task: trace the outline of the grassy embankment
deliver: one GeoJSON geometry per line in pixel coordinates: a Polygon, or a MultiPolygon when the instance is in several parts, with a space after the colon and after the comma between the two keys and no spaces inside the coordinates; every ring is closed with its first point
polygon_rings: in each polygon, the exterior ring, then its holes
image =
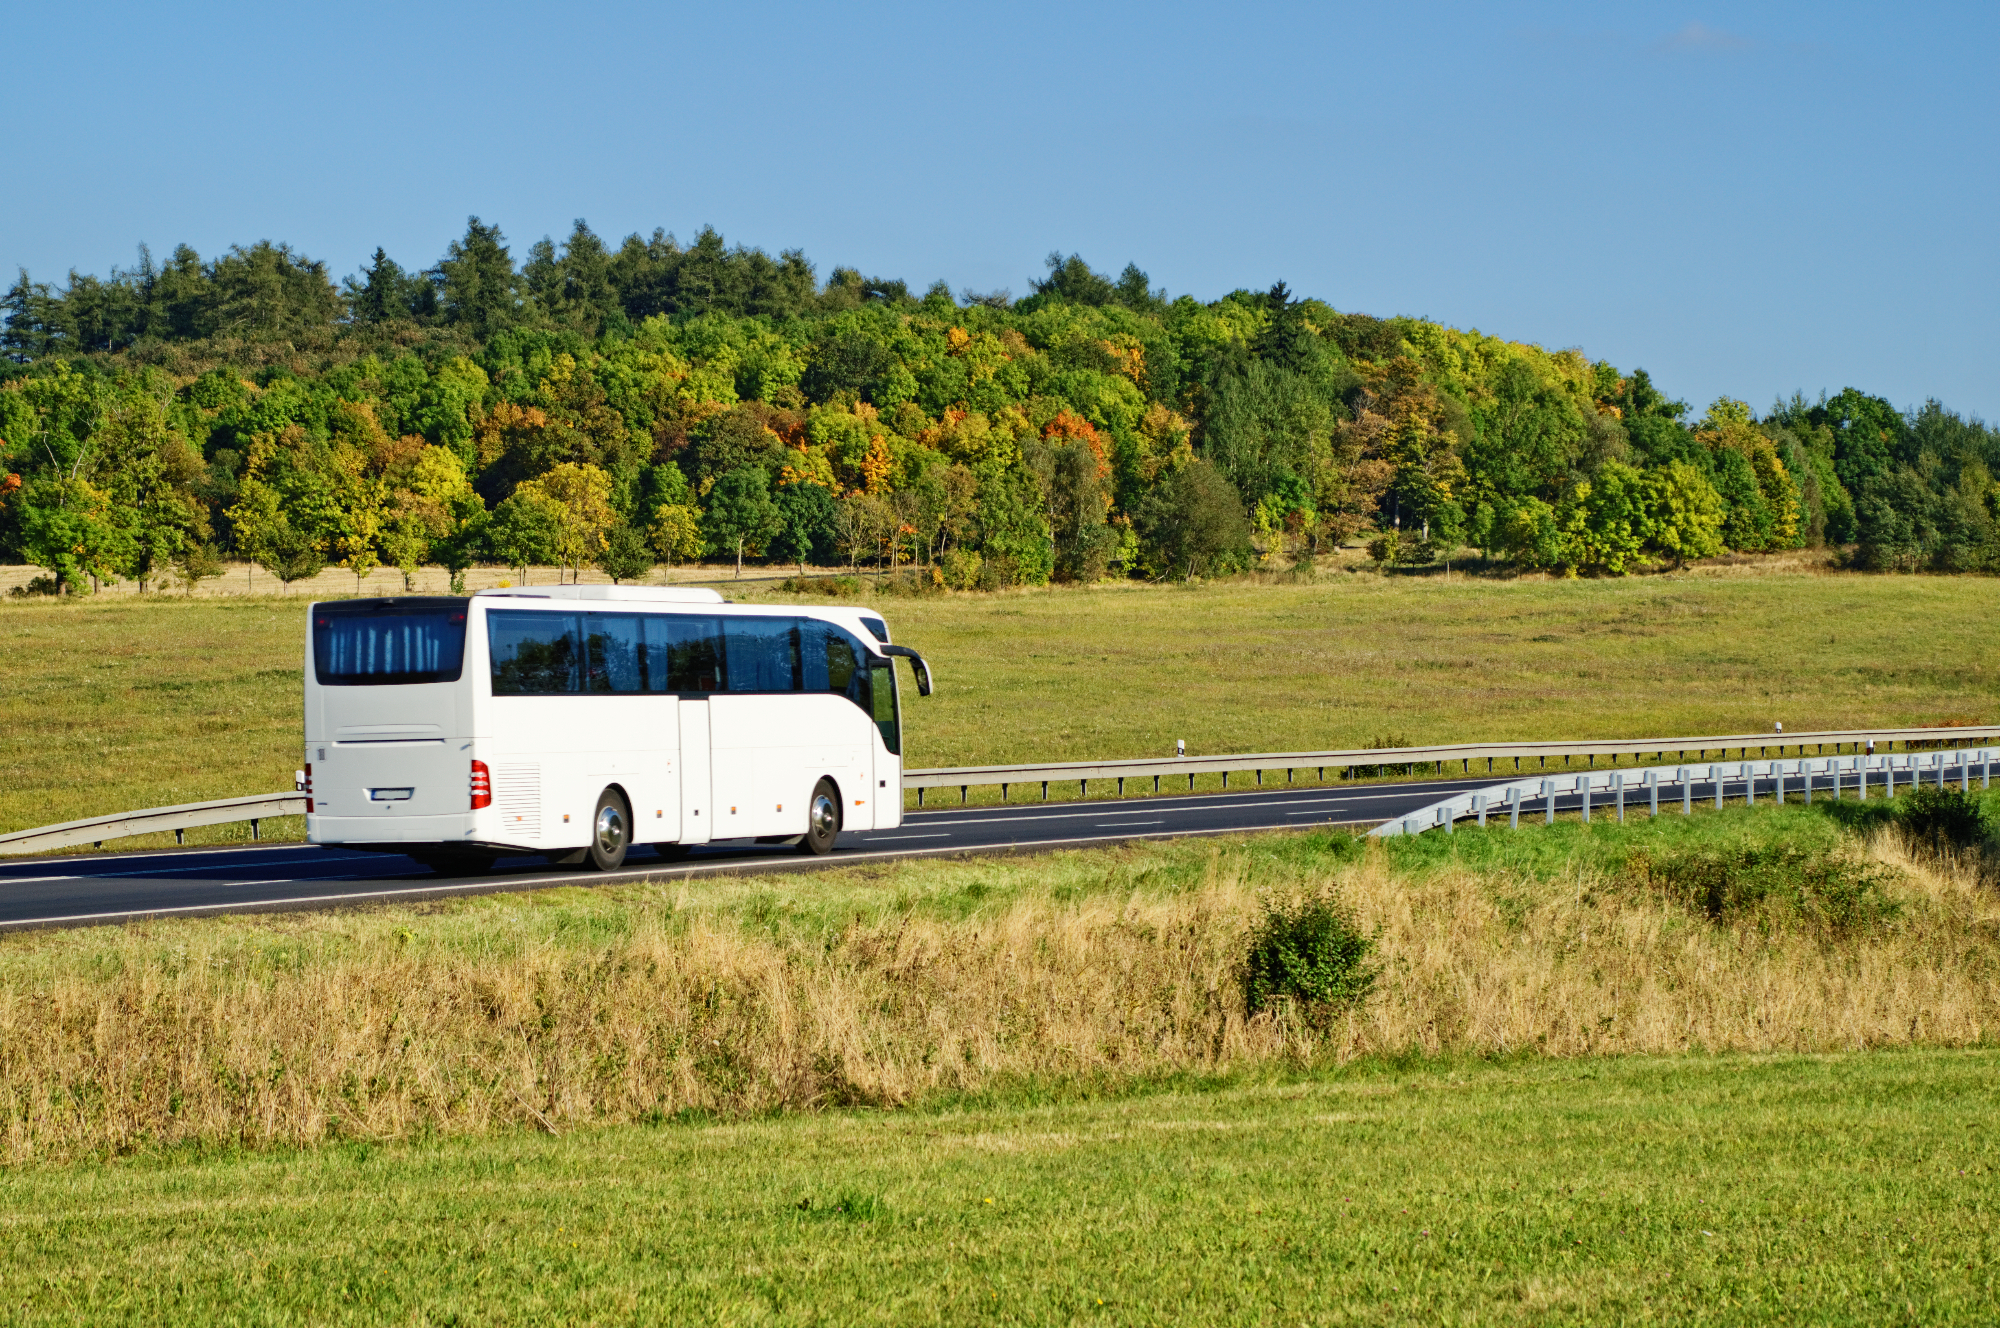
{"type": "Polygon", "coordinates": [[[193,920],[0,938],[0,1086],[13,1165],[0,1172],[0,1316],[26,1321],[415,1322],[591,1321],[1180,1322],[1991,1321],[2000,1307],[1994,1194],[2000,899],[1952,867],[1911,860],[1852,803],[1378,842],[1319,834],[834,872],[809,878],[575,889],[319,916],[193,920]],[[1261,896],[1316,890],[1342,898],[1376,940],[1376,991],[1333,1021],[1245,1012],[1235,972],[1261,896]],[[1690,901],[1658,868],[1695,852],[1777,846],[1840,869],[1830,889],[1690,901]]]}
{"type": "Polygon", "coordinates": [[[1025,1083],[1113,1085],[1337,1063],[1363,1056],[1828,1051],[1877,1046],[1990,1044],[2000,1026],[2000,900],[1970,877],[1911,860],[1878,832],[1865,842],[1837,820],[1876,813],[1850,802],[1839,808],[1738,809],[1645,821],[1362,842],[1339,833],[1141,846],[1025,859],[909,863],[811,876],[578,888],[333,914],[173,921],[0,939],[0,1148],[16,1161],[192,1143],[294,1144],[659,1120],[694,1111],[731,1115],[848,1105],[903,1106],[1025,1083]],[[1314,893],[1345,900],[1377,943],[1377,991],[1335,1020],[1247,1011],[1239,971],[1262,899],[1314,893]],[[1751,891],[1706,895],[1660,866],[1730,846],[1782,846],[1805,857],[1751,891]]]}
{"type": "MultiPolygon", "coordinates": [[[[1182,737],[1194,753],[1360,746],[1383,736],[1425,741],[1699,734],[1942,722],[1990,717],[1994,677],[1985,630],[1990,584],[1986,579],[1883,578],[1795,574],[1647,577],[1599,581],[1422,579],[1343,574],[1306,585],[1127,586],[881,601],[901,638],[924,648],[939,672],[939,694],[910,704],[909,762],[914,766],[1164,754],[1182,737]]],[[[72,603],[0,601],[0,830],[99,812],[286,788],[298,763],[301,599],[129,597],[72,603]]],[[[197,842],[247,836],[239,825],[191,832],[197,842]]],[[[764,582],[743,598],[783,599],[764,582]]]]}

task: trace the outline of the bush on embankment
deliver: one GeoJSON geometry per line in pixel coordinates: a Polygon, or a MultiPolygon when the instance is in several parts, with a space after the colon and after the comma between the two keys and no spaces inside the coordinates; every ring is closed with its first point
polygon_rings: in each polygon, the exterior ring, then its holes
{"type": "Polygon", "coordinates": [[[1563,826],[1364,844],[1336,834],[1143,846],[1029,858],[914,864],[801,878],[675,883],[487,898],[421,908],[156,923],[128,928],[8,936],[0,945],[0,1094],[8,1159],[55,1157],[192,1143],[256,1145],[407,1136],[859,1105],[887,1107],[1030,1082],[1086,1082],[1106,1089],[1168,1075],[1220,1075],[1371,1055],[1805,1051],[1904,1044],[1989,1044],[2000,1027],[2000,903],[1968,873],[1911,858],[1892,835],[1863,844],[1816,813],[1758,809],[1629,826],[1563,826]],[[1373,988],[1333,985],[1331,1007],[1287,999],[1250,1014],[1244,984],[1251,939],[1271,900],[1336,900],[1343,926],[1321,929],[1365,958],[1373,988]],[[1755,849],[1762,883],[1753,907],[1711,909],[1671,883],[1694,857],[1755,849]],[[1838,927],[1799,902],[1831,881],[1863,882],[1866,907],[1847,908],[1838,927]]]}

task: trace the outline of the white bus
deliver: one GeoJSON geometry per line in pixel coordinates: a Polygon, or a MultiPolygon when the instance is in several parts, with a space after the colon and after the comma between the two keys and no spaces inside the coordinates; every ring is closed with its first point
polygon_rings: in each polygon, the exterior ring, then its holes
{"type": "Polygon", "coordinates": [[[482,870],[505,853],[541,853],[558,863],[616,870],[634,844],[652,844],[667,858],[720,841],[787,842],[824,855],[842,830],[890,829],[902,821],[902,728],[893,656],[911,659],[921,696],[930,694],[930,670],[913,649],[891,644],[884,619],[867,608],[739,606],[701,589],[566,586],[480,592],[465,598],[404,597],[320,602],[311,606],[303,678],[308,841],[406,854],[440,871],[482,870]]]}

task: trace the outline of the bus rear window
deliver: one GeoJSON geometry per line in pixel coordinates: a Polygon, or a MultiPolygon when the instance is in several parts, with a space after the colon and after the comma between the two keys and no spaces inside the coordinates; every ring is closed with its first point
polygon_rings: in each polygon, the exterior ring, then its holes
{"type": "Polygon", "coordinates": [[[462,601],[404,604],[363,602],[321,606],[314,611],[312,627],[315,673],[319,685],[335,686],[416,684],[458,681],[461,675],[467,615],[462,601]]]}

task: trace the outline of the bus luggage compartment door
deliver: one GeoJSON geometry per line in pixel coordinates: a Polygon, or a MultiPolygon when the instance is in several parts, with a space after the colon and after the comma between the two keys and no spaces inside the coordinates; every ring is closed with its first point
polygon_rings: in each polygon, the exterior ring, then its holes
{"type": "Polygon", "coordinates": [[[713,837],[710,713],[708,700],[683,700],[679,702],[680,782],[681,818],[678,842],[685,844],[709,843],[713,837]]]}

